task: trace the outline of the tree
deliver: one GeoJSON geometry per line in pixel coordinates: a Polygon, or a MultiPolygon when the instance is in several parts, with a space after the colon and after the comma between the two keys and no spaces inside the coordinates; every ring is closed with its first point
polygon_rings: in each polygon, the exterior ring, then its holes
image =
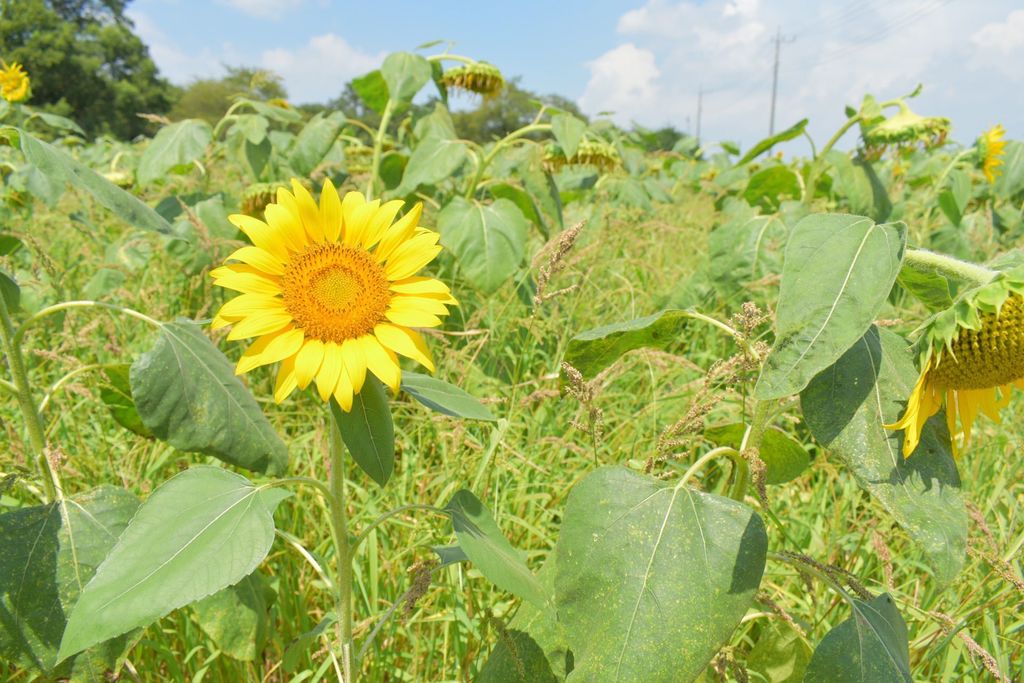
{"type": "Polygon", "coordinates": [[[198,118],[203,119],[213,124],[223,116],[237,95],[259,100],[285,99],[287,95],[280,76],[270,71],[241,66],[237,67],[225,66],[227,73],[224,77],[217,79],[197,79],[182,89],[169,115],[171,119],[198,118]]]}
{"type": "Polygon", "coordinates": [[[137,113],[165,113],[170,106],[171,86],[160,77],[145,45],[132,31],[132,23],[124,14],[126,0],[0,0],[0,54],[8,62],[21,62],[31,78],[30,104],[73,117],[89,134],[110,133],[123,138],[131,138],[145,131],[148,124],[137,113]]]}

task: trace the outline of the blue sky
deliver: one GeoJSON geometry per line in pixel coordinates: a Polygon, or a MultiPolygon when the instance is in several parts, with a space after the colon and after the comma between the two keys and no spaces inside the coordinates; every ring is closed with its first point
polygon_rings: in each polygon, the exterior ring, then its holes
{"type": "Polygon", "coordinates": [[[655,0],[523,0],[499,3],[439,1],[342,2],[338,0],[134,0],[128,10],[161,71],[176,83],[222,73],[222,63],[270,68],[283,76],[292,101],[324,101],[336,95],[346,81],[376,67],[387,53],[439,39],[454,41],[454,52],[493,62],[508,76],[521,76],[524,87],[543,93],[556,92],[577,101],[586,112],[612,111],[617,122],[695,129],[698,87],[704,87],[702,130],[704,139],[733,139],[748,146],[768,132],[773,40],[778,28],[783,35],[776,130],[809,116],[811,135],[821,144],[842,123],[844,104],[857,104],[866,91],[884,99],[905,93],[923,81],[925,93],[912,104],[919,113],[949,116],[954,122],[953,138],[969,143],[982,129],[1001,121],[1013,137],[1024,137],[1024,10],[1015,0],[655,0]]]}

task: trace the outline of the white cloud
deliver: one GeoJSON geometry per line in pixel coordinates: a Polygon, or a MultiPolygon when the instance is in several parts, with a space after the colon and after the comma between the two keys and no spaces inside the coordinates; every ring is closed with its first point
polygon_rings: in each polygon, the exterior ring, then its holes
{"type": "Polygon", "coordinates": [[[260,62],[261,66],[282,75],[291,100],[297,102],[325,101],[340,94],[346,82],[378,67],[382,62],[386,53],[370,54],[352,47],[347,41],[333,33],[313,37],[304,45],[297,49],[279,48],[263,51],[260,62]]]}
{"type": "Polygon", "coordinates": [[[302,4],[302,0],[220,0],[221,2],[238,10],[249,15],[262,18],[277,18],[289,10],[297,7],[302,4]]]}
{"type": "Polygon", "coordinates": [[[126,13],[134,25],[136,33],[148,47],[150,55],[159,68],[161,75],[178,84],[184,84],[198,77],[214,77],[224,74],[224,63],[240,63],[234,48],[228,43],[223,44],[220,51],[215,51],[207,47],[197,53],[189,53],[179,48],[148,15],[143,12],[129,8],[126,13]]]}
{"type": "Polygon", "coordinates": [[[1013,11],[1013,0],[961,3],[938,0],[877,0],[856,4],[833,0],[812,5],[796,0],[776,0],[767,4],[752,0],[650,0],[620,16],[617,27],[622,43],[586,63],[591,76],[578,102],[586,113],[615,110],[615,120],[626,125],[632,120],[650,126],[673,125],[694,130],[698,87],[704,87],[702,134],[706,139],[739,139],[748,146],[768,132],[775,27],[780,27],[783,36],[776,131],[808,116],[812,135],[819,145],[842,124],[844,104],[857,105],[866,92],[885,99],[908,93],[920,82],[925,84],[924,94],[911,105],[921,113],[951,116],[956,137],[968,141],[984,127],[1024,109],[1022,89],[1002,87],[990,67],[997,62],[1005,71],[1016,70],[1015,79],[1024,78],[1018,67],[1024,58],[1024,10],[1013,11]]]}

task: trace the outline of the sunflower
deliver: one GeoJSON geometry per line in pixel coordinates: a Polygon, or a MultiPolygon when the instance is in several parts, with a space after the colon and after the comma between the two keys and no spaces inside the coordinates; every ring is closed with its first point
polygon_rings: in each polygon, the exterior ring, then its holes
{"type": "Polygon", "coordinates": [[[440,80],[446,87],[471,93],[482,95],[485,99],[497,97],[505,87],[505,81],[499,69],[493,65],[482,61],[478,61],[448,70],[443,73],[440,80]]]}
{"type": "Polygon", "coordinates": [[[6,100],[10,102],[19,102],[27,98],[30,82],[27,74],[19,63],[14,62],[9,65],[4,61],[0,60],[3,68],[0,71],[0,95],[6,100]]]}
{"type": "Polygon", "coordinates": [[[994,183],[997,176],[1003,172],[997,168],[1004,163],[1002,158],[1005,154],[1006,141],[1004,140],[1005,128],[1000,124],[991,128],[980,136],[977,142],[978,153],[981,160],[982,170],[986,178],[990,183],[994,183]]]}
{"type": "Polygon", "coordinates": [[[361,391],[368,371],[397,393],[402,375],[396,354],[410,358],[433,371],[434,365],[422,336],[413,329],[439,326],[450,305],[458,305],[446,285],[438,280],[414,275],[440,253],[439,234],[418,226],[423,211],[420,203],[395,221],[403,201],[368,202],[360,192],[349,192],[341,199],[329,179],[323,185],[319,205],[298,181],[292,180],[292,192],[278,188],[277,201],[266,206],[265,222],[239,213],[228,218],[251,239],[253,245],[242,247],[228,257],[228,263],[211,272],[215,284],[242,293],[222,306],[213,322],[213,329],[233,325],[227,339],[257,338],[239,359],[235,374],[280,361],[274,396],[279,404],[296,388],[304,389],[314,381],[322,401],[333,397],[344,410],[351,410],[354,395],[361,391]]]}
{"type": "Polygon", "coordinates": [[[957,455],[968,446],[974,421],[981,411],[998,423],[1001,409],[1008,404],[1012,387],[1024,388],[1024,281],[1001,279],[972,291],[954,307],[940,313],[929,322],[922,340],[922,371],[900,420],[885,428],[904,431],[903,454],[908,458],[916,448],[926,421],[945,404],[947,424],[952,441],[953,454],[957,455]],[[963,433],[962,444],[957,446],[957,416],[963,433]]]}

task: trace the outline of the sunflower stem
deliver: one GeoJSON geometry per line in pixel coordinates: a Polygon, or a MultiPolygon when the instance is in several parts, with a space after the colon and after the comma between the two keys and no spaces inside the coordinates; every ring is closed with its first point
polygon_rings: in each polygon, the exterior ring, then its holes
{"type": "Polygon", "coordinates": [[[366,201],[372,201],[375,183],[377,179],[381,160],[383,141],[389,124],[395,108],[396,103],[394,99],[389,98],[383,112],[380,124],[374,138],[373,153],[370,174],[367,184],[366,195],[366,201]]]}
{"type": "Polygon", "coordinates": [[[46,455],[46,443],[44,426],[33,396],[24,363],[21,347],[4,297],[0,296],[0,342],[7,360],[15,393],[28,433],[29,440],[28,445],[32,452],[41,475],[47,501],[60,500],[63,496],[59,477],[46,455]]]}
{"type": "Polygon", "coordinates": [[[904,264],[917,272],[938,274],[948,278],[980,285],[988,283],[1000,274],[998,272],[980,265],[960,260],[950,256],[922,249],[908,248],[905,253],[904,264]]]}
{"type": "Polygon", "coordinates": [[[477,167],[475,173],[467,187],[464,196],[468,199],[472,199],[487,167],[491,164],[501,150],[509,144],[531,133],[551,130],[551,124],[539,123],[539,115],[533,122],[510,133],[504,138],[496,142],[477,167]]]}
{"type": "Polygon", "coordinates": [[[332,531],[336,554],[336,565],[337,579],[334,583],[337,615],[337,627],[342,667],[346,683],[352,683],[355,679],[352,606],[353,573],[352,568],[353,557],[355,548],[348,528],[344,460],[344,448],[341,436],[340,426],[334,416],[334,411],[329,411],[331,415],[329,422],[330,489],[330,508],[332,531]]]}

